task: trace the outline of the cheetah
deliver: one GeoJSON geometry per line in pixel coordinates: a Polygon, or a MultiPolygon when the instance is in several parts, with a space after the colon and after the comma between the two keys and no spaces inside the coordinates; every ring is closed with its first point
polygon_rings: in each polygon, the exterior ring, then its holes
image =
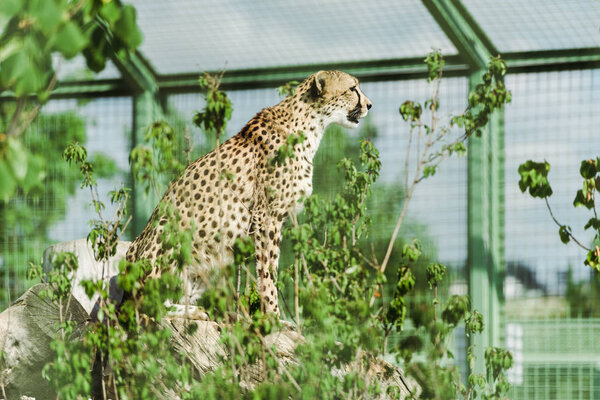
{"type": "MultiPolygon", "coordinates": [[[[331,123],[350,128],[358,127],[360,119],[366,116],[372,104],[360,89],[357,78],[340,71],[320,71],[311,75],[297,87],[295,93],[274,106],[258,112],[243,128],[240,132],[222,144],[219,148],[190,163],[180,177],[172,181],[161,200],[174,206],[182,216],[180,228],[193,228],[193,257],[196,263],[184,269],[186,286],[182,304],[195,304],[205,288],[202,277],[206,272],[232,262],[232,247],[236,238],[249,236],[254,240],[258,289],[262,310],[279,316],[276,279],[283,223],[286,218],[299,209],[299,200],[310,195],[312,191],[313,159],[325,130],[331,123]],[[294,147],[295,157],[279,165],[270,162],[289,136],[302,131],[306,140],[294,147]],[[233,174],[233,179],[223,179],[223,173],[233,174]]],[[[167,218],[157,207],[146,226],[129,248],[126,256],[129,261],[144,259],[154,260],[163,253],[159,239],[167,218]]]]}

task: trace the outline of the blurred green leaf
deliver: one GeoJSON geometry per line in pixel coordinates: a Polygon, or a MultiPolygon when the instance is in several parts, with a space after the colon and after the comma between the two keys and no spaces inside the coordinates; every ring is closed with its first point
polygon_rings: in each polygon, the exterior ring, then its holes
{"type": "Polygon", "coordinates": [[[36,27],[39,27],[42,32],[47,35],[53,33],[61,21],[62,19],[63,6],[52,0],[34,0],[36,1],[31,1],[29,9],[31,16],[36,19],[36,27]]]}
{"type": "Polygon", "coordinates": [[[122,11],[119,7],[115,1],[104,4],[100,10],[100,15],[111,25],[115,23],[122,15],[122,11]]]}
{"type": "Polygon", "coordinates": [[[581,207],[583,206],[587,208],[587,209],[591,209],[595,206],[594,205],[593,197],[591,196],[591,192],[586,193],[586,196],[581,189],[577,191],[576,196],[573,202],[573,206],[577,207],[581,207]]]}
{"type": "Polygon", "coordinates": [[[43,194],[44,190],[43,181],[46,175],[45,168],[45,158],[39,155],[29,154],[27,158],[27,173],[24,179],[20,183],[21,187],[26,194],[31,195],[38,195],[43,194]]]}
{"type": "Polygon", "coordinates": [[[67,21],[55,38],[54,47],[57,51],[61,52],[66,59],[70,59],[77,55],[87,44],[89,40],[83,33],[80,27],[71,21],[67,21]]]}
{"type": "Polygon", "coordinates": [[[136,11],[134,7],[130,5],[124,5],[122,11],[121,16],[114,25],[114,34],[121,39],[130,50],[136,48],[142,41],[142,35],[136,24],[136,11]]]}
{"type": "Polygon", "coordinates": [[[580,171],[581,176],[585,179],[589,179],[595,177],[595,176],[597,172],[597,167],[596,160],[592,159],[588,159],[590,160],[585,160],[581,162],[580,171]]]}
{"type": "Polygon", "coordinates": [[[27,161],[28,157],[28,153],[20,141],[16,139],[9,139],[8,142],[6,155],[5,160],[6,164],[10,167],[14,177],[17,181],[22,181],[26,176],[28,164],[27,161]]]}
{"type": "Polygon", "coordinates": [[[8,167],[4,159],[0,159],[0,200],[7,202],[11,197],[14,193],[16,189],[16,182],[9,167],[8,167]]]}

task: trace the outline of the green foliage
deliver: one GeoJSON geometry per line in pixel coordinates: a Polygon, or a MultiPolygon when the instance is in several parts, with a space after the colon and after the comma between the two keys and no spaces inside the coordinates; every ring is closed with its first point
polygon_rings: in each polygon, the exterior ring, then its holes
{"type": "Polygon", "coordinates": [[[0,94],[14,96],[14,103],[0,108],[0,182],[0,201],[5,203],[22,190],[27,192],[34,186],[39,186],[47,174],[46,165],[41,159],[47,155],[47,149],[39,152],[29,148],[23,134],[38,115],[41,108],[48,100],[57,80],[53,56],[60,55],[66,59],[70,59],[81,53],[85,57],[88,68],[97,72],[103,70],[109,57],[114,54],[123,57],[141,43],[141,34],[136,24],[136,11],[131,5],[123,5],[120,0],[99,1],[95,0],[68,1],[62,0],[3,0],[0,6],[0,94]]]}
{"type": "Polygon", "coordinates": [[[429,53],[425,59],[425,63],[427,64],[428,68],[428,74],[427,81],[430,82],[440,78],[445,64],[445,61],[440,51],[434,51],[429,53]]]}
{"type": "Polygon", "coordinates": [[[544,198],[551,217],[559,228],[558,232],[561,242],[567,244],[572,241],[588,252],[584,264],[589,266],[595,271],[600,273],[600,247],[596,244],[600,243],[600,219],[598,219],[595,202],[596,193],[600,191],[600,158],[582,160],[580,167],[580,174],[583,179],[581,189],[577,190],[573,203],[576,208],[584,207],[593,213],[584,226],[585,230],[592,228],[594,232],[594,238],[590,247],[583,244],[573,236],[572,227],[560,223],[554,215],[548,201],[553,192],[547,177],[551,165],[547,162],[536,162],[529,160],[518,167],[521,178],[518,185],[523,193],[528,189],[530,196],[544,198]]]}
{"type": "Polygon", "coordinates": [[[422,114],[422,106],[418,103],[408,100],[407,99],[400,107],[399,111],[401,115],[405,121],[416,121],[420,119],[422,114]]]}
{"type": "Polygon", "coordinates": [[[278,87],[277,90],[278,94],[282,97],[293,97],[295,94],[295,87],[301,82],[297,81],[294,80],[292,81],[287,82],[283,85],[278,87]]]}
{"type": "Polygon", "coordinates": [[[482,83],[476,85],[474,90],[470,92],[468,97],[469,107],[463,114],[452,118],[452,124],[464,129],[467,137],[472,135],[481,136],[483,127],[487,124],[492,113],[511,101],[511,94],[504,85],[503,78],[507,70],[506,62],[498,56],[490,59],[487,70],[482,77],[482,83]]]}
{"type": "Polygon", "coordinates": [[[111,54],[124,52],[135,49],[141,42],[141,34],[136,24],[136,11],[131,5],[122,5],[120,1],[91,1],[69,2],[57,0],[29,1],[6,0],[0,8],[0,46],[3,50],[0,59],[0,93],[9,89],[18,97],[30,94],[46,95],[47,86],[54,73],[51,56],[58,53],[69,60],[81,52],[86,59],[88,67],[94,71],[102,70],[111,54]]]}
{"type": "Polygon", "coordinates": [[[231,119],[231,114],[233,110],[231,103],[225,92],[219,90],[222,75],[214,76],[205,74],[200,76],[199,80],[199,84],[202,89],[206,91],[205,95],[206,103],[204,109],[196,114],[194,118],[194,124],[205,131],[209,135],[215,135],[220,136],[225,129],[227,121],[231,119]]]}
{"type": "Polygon", "coordinates": [[[447,268],[439,263],[433,263],[428,265],[426,269],[427,279],[430,288],[438,285],[444,277],[447,268]]]}
{"type": "Polygon", "coordinates": [[[548,181],[548,174],[550,170],[550,164],[545,161],[542,163],[529,160],[525,163],[519,166],[518,172],[521,177],[519,183],[519,187],[522,192],[529,190],[530,195],[533,197],[545,198],[552,195],[552,190],[548,181]]]}
{"type": "MultiPolygon", "coordinates": [[[[131,150],[129,158],[133,176],[135,181],[140,183],[143,188],[147,196],[152,188],[157,197],[163,193],[169,181],[179,175],[185,168],[184,161],[177,150],[182,148],[182,137],[176,135],[174,130],[166,121],[156,121],[146,128],[144,139],[150,146],[141,143],[131,150]]],[[[187,153],[191,149],[186,149],[187,153]]]]}

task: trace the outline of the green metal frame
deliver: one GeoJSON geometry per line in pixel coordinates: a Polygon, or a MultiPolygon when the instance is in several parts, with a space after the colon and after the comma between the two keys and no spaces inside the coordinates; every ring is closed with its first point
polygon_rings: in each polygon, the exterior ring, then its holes
{"type": "MultiPolygon", "coordinates": [[[[124,58],[113,56],[113,61],[127,83],[133,94],[133,108],[132,147],[144,142],[144,133],[147,126],[156,121],[164,118],[164,108],[156,73],[149,64],[137,51],[124,58]]],[[[133,192],[133,211],[132,230],[136,235],[142,230],[159,199],[150,191],[147,196],[132,178],[133,192]]]]}
{"type": "MultiPolygon", "coordinates": [[[[475,373],[484,373],[484,351],[488,346],[500,346],[502,327],[501,319],[502,283],[498,278],[505,268],[504,257],[504,218],[500,216],[504,203],[503,187],[502,182],[504,178],[504,141],[503,110],[494,114],[481,138],[474,137],[469,140],[468,164],[468,256],[469,292],[473,308],[479,310],[486,318],[486,327],[483,334],[470,336],[472,344],[476,344],[475,351],[476,358],[475,373]]],[[[497,50],[459,0],[423,0],[423,3],[470,67],[469,84],[470,91],[478,84],[491,56],[497,54],[497,50]]]]}

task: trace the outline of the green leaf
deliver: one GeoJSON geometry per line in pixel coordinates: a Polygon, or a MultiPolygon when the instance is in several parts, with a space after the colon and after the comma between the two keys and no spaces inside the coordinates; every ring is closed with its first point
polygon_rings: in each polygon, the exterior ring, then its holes
{"type": "Polygon", "coordinates": [[[589,266],[598,272],[600,272],[600,249],[597,245],[595,248],[588,252],[586,259],[584,262],[584,264],[589,266]]]}
{"type": "MultiPolygon", "coordinates": [[[[0,3],[0,32],[5,32],[5,26],[15,15],[20,9],[23,3],[19,0],[2,0],[0,3]]],[[[2,58],[0,56],[0,61],[2,58]]]]}
{"type": "Polygon", "coordinates": [[[8,143],[5,161],[8,166],[10,167],[14,177],[18,181],[22,181],[26,176],[28,164],[27,163],[28,153],[19,140],[15,139],[10,139],[8,143]]]}
{"type": "Polygon", "coordinates": [[[9,167],[3,159],[0,159],[0,201],[8,202],[14,193],[16,189],[16,182],[9,167]]]}
{"type": "Polygon", "coordinates": [[[9,19],[13,17],[20,9],[22,5],[22,0],[2,0],[0,3],[0,14],[4,17],[9,19]]]}
{"type": "Polygon", "coordinates": [[[582,189],[578,190],[575,198],[573,202],[574,207],[579,207],[583,206],[587,208],[587,209],[591,209],[594,207],[594,203],[593,198],[590,191],[585,196],[582,189]]]}
{"type": "Polygon", "coordinates": [[[43,182],[46,175],[45,168],[45,160],[42,156],[34,154],[29,154],[27,158],[27,173],[24,179],[20,182],[21,187],[26,194],[43,194],[44,190],[43,182]]]}
{"type": "Polygon", "coordinates": [[[115,23],[122,15],[122,11],[115,1],[113,1],[106,4],[104,4],[100,10],[100,15],[111,25],[115,23]]]}
{"type": "Polygon", "coordinates": [[[441,264],[436,262],[431,264],[426,267],[426,272],[427,278],[430,288],[438,284],[442,280],[444,276],[446,271],[446,267],[441,264]]]}
{"type": "Polygon", "coordinates": [[[571,228],[569,226],[563,225],[559,227],[559,234],[561,241],[565,244],[569,243],[570,239],[571,228]]]}
{"type": "Polygon", "coordinates": [[[136,11],[134,7],[130,5],[125,5],[122,10],[121,18],[116,22],[113,30],[115,35],[131,50],[136,48],[142,41],[142,35],[136,24],[136,11]]]}
{"type": "Polygon", "coordinates": [[[400,106],[399,111],[404,120],[407,121],[410,119],[412,121],[417,121],[420,119],[422,112],[422,106],[418,103],[407,100],[400,106]]]}
{"type": "Polygon", "coordinates": [[[437,166],[433,165],[434,166],[425,166],[423,170],[423,176],[426,178],[435,175],[435,174],[437,170],[437,166]]]}
{"type": "Polygon", "coordinates": [[[596,160],[590,159],[589,160],[585,160],[581,162],[580,171],[581,176],[585,179],[589,179],[595,177],[595,176],[597,172],[596,160]]]}
{"type": "Polygon", "coordinates": [[[38,26],[42,32],[49,36],[49,35],[55,31],[62,19],[63,7],[58,4],[54,1],[48,0],[37,0],[30,3],[29,11],[33,17],[35,17],[37,23],[36,26],[38,26]]]}
{"type": "Polygon", "coordinates": [[[594,218],[590,218],[584,227],[586,230],[592,227],[596,230],[599,230],[600,228],[600,219],[594,218]]]}
{"type": "Polygon", "coordinates": [[[522,192],[529,190],[530,195],[533,197],[545,198],[552,195],[552,190],[547,178],[550,169],[550,165],[547,161],[541,162],[535,162],[529,159],[527,162],[519,166],[518,172],[521,177],[519,183],[519,187],[522,192]]]}
{"type": "Polygon", "coordinates": [[[29,61],[27,55],[24,51],[19,51],[7,57],[2,63],[0,67],[0,86],[4,88],[9,88],[14,86],[21,77],[29,65],[29,61]]]}
{"type": "Polygon", "coordinates": [[[62,54],[67,59],[73,58],[75,56],[82,50],[83,50],[88,43],[89,39],[85,36],[79,27],[74,23],[68,20],[55,37],[54,48],[62,54]]]}

